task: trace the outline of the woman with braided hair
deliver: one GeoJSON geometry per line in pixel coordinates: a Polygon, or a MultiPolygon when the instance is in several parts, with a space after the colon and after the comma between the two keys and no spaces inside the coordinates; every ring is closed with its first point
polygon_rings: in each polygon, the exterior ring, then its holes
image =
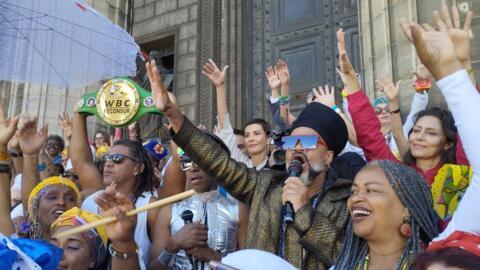
{"type": "Polygon", "coordinates": [[[349,199],[347,206],[351,216],[351,221],[348,227],[343,248],[335,267],[339,269],[378,269],[375,267],[381,265],[383,269],[409,269],[413,259],[422,252],[424,246],[438,235],[438,217],[432,207],[433,203],[429,188],[423,179],[415,170],[397,162],[382,160],[373,162],[368,165],[358,173],[352,187],[352,194],[349,199]]]}
{"type": "Polygon", "coordinates": [[[28,201],[28,211],[29,233],[31,239],[49,239],[50,235],[50,227],[58,217],[68,210],[74,207],[79,207],[81,202],[81,195],[75,183],[69,179],[58,177],[50,177],[37,184],[30,194],[28,201]]]}

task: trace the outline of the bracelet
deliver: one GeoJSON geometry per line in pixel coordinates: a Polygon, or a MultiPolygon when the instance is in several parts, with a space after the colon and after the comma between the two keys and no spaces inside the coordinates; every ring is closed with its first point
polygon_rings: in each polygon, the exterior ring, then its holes
{"type": "Polygon", "coordinates": [[[347,89],[343,89],[341,92],[342,97],[346,97],[350,94],[345,90],[347,89]]]}
{"type": "Polygon", "coordinates": [[[11,172],[10,165],[4,164],[0,164],[0,173],[9,173],[11,172]]]}
{"type": "Polygon", "coordinates": [[[21,152],[17,153],[12,151],[13,152],[9,152],[9,156],[13,158],[18,158],[23,156],[23,153],[21,152]]]}
{"type": "Polygon", "coordinates": [[[287,96],[280,96],[279,101],[280,99],[280,104],[283,105],[289,104],[290,102],[291,96],[289,95],[287,96]]]}
{"type": "Polygon", "coordinates": [[[332,105],[334,106],[331,106],[331,110],[332,108],[336,113],[340,113],[341,112],[340,108],[336,105],[332,105]]]}
{"type": "Polygon", "coordinates": [[[121,258],[125,260],[126,259],[130,257],[134,256],[138,254],[138,246],[135,250],[135,251],[127,253],[120,252],[114,248],[112,244],[111,243],[108,245],[108,249],[111,256],[114,257],[121,258]]]}
{"type": "Polygon", "coordinates": [[[161,264],[165,266],[167,266],[169,265],[171,260],[175,255],[176,254],[171,253],[164,249],[163,249],[159,256],[157,257],[157,261],[161,264]]]}
{"type": "Polygon", "coordinates": [[[427,79],[428,80],[416,80],[414,84],[414,85],[416,92],[422,92],[427,91],[432,87],[432,83],[431,81],[427,79]]]}
{"type": "Polygon", "coordinates": [[[390,109],[389,113],[392,114],[396,114],[400,112],[400,108],[397,109],[392,111],[390,109]]]}

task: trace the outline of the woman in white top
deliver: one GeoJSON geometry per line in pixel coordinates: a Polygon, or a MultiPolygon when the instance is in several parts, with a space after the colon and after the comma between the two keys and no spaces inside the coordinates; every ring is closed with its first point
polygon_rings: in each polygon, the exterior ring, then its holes
{"type": "Polygon", "coordinates": [[[216,87],[217,99],[217,114],[218,124],[215,131],[215,135],[219,136],[228,147],[231,152],[231,157],[236,160],[244,163],[249,167],[261,170],[267,166],[269,150],[270,140],[269,136],[270,128],[269,124],[263,119],[253,119],[244,126],[244,143],[247,154],[239,148],[234,130],[230,123],[227,105],[225,86],[227,66],[223,67],[221,72],[213,60],[209,58],[209,62],[204,65],[202,73],[209,78],[216,87]]]}

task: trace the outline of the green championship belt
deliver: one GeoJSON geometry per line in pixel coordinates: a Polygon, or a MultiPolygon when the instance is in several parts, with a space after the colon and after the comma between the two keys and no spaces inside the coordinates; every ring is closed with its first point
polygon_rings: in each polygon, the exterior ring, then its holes
{"type": "Polygon", "coordinates": [[[78,103],[78,111],[84,113],[96,115],[109,125],[115,127],[120,127],[127,126],[141,118],[144,115],[150,113],[163,114],[156,109],[151,93],[144,89],[134,81],[128,78],[120,77],[107,81],[98,91],[85,94],[78,103]]]}

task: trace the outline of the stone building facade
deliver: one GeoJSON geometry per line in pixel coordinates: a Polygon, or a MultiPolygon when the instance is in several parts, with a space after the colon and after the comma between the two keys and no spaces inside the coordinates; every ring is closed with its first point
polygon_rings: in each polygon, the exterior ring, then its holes
{"type": "MultiPolygon", "coordinates": [[[[249,119],[256,117],[270,118],[266,98],[269,94],[264,72],[267,66],[274,65],[278,58],[285,59],[290,66],[292,77],[291,91],[293,111],[299,111],[309,90],[318,85],[330,84],[341,88],[340,79],[334,71],[338,64],[336,46],[335,31],[341,26],[347,34],[348,50],[356,68],[360,72],[365,91],[371,97],[375,97],[374,80],[388,74],[395,80],[402,79],[401,106],[403,115],[407,114],[413,93],[410,89],[413,82],[410,73],[418,63],[414,49],[405,38],[399,28],[397,21],[400,16],[423,22],[430,22],[432,9],[439,9],[441,2],[459,5],[463,17],[467,10],[473,10],[475,15],[472,27],[472,51],[474,71],[480,73],[480,49],[478,36],[480,32],[480,0],[261,0],[88,0],[93,7],[121,26],[129,29],[139,45],[146,51],[157,50],[174,72],[174,91],[185,114],[195,122],[211,127],[215,124],[215,92],[210,82],[201,73],[201,67],[211,57],[220,66],[229,65],[227,88],[228,107],[233,125],[239,127],[249,119]]],[[[49,123],[55,133],[56,115],[71,108],[80,95],[97,87],[93,86],[89,89],[51,90],[47,88],[31,89],[27,86],[5,83],[1,87],[0,97],[9,108],[9,116],[25,111],[38,116],[42,123],[49,123]]],[[[442,104],[442,97],[435,89],[431,95],[430,104],[442,104]]],[[[98,122],[90,117],[89,128],[94,129],[98,122]]]]}

